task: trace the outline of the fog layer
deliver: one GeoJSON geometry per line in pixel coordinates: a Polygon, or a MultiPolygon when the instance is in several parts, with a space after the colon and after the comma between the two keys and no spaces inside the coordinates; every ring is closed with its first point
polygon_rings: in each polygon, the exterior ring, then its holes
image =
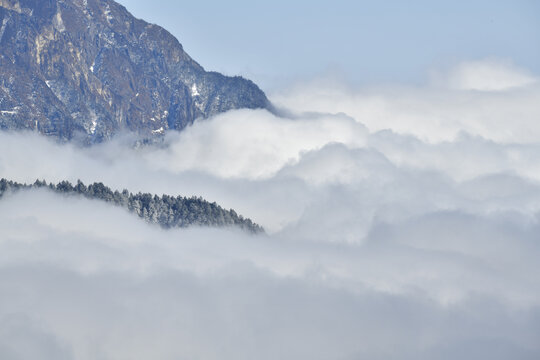
{"type": "Polygon", "coordinates": [[[267,228],[267,235],[251,236],[235,230],[197,229],[166,231],[142,222],[123,210],[89,200],[64,198],[42,190],[10,194],[0,201],[0,358],[7,359],[400,359],[536,359],[540,354],[540,265],[538,261],[540,230],[540,86],[536,76],[501,61],[463,63],[450,70],[432,74],[432,83],[418,89],[401,86],[355,89],[328,79],[296,85],[270,97],[288,115],[279,117],[262,110],[237,110],[197,123],[181,133],[168,134],[164,145],[134,149],[126,138],[88,148],[58,144],[31,133],[0,133],[0,176],[21,182],[70,180],[101,181],[113,189],[205,197],[252,219],[267,228]]]}

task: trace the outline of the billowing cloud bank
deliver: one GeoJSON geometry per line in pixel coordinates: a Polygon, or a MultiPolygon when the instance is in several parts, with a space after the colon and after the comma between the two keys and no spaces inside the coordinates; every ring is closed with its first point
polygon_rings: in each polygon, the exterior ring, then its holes
{"type": "Polygon", "coordinates": [[[502,63],[493,61],[460,64],[455,70],[435,76],[433,84],[422,88],[399,87],[357,90],[325,81],[304,84],[271,97],[290,114],[279,118],[264,111],[234,111],[197,124],[180,134],[169,135],[165,146],[133,150],[121,140],[87,149],[57,144],[31,134],[0,134],[0,176],[28,182],[36,179],[102,181],[113,188],[174,194],[200,195],[250,217],[267,228],[268,235],[254,237],[236,231],[200,229],[164,231],[141,222],[122,210],[87,200],[65,199],[44,191],[22,192],[0,200],[0,359],[427,359],[537,359],[540,354],[540,242],[540,87],[536,77],[502,63]]]}

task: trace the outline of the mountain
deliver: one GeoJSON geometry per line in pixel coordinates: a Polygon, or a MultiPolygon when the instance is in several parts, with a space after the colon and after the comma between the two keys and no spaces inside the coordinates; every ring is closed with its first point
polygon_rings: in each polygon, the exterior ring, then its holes
{"type": "Polygon", "coordinates": [[[48,184],[42,180],[30,185],[10,181],[3,178],[0,181],[0,201],[5,194],[7,194],[23,190],[45,188],[51,191],[68,196],[75,196],[104,201],[126,209],[148,222],[159,225],[164,228],[182,228],[192,226],[225,227],[236,227],[254,234],[263,233],[264,229],[250,220],[238,215],[233,209],[226,210],[215,203],[211,203],[200,198],[195,197],[187,198],[179,196],[170,196],[166,195],[160,196],[144,193],[133,194],[125,190],[121,192],[113,191],[102,183],[94,183],[87,186],[79,180],[75,186],[66,180],[56,184],[48,184]]]}
{"type": "Polygon", "coordinates": [[[101,142],[126,129],[147,137],[157,136],[170,129],[181,130],[198,118],[205,118],[224,111],[241,108],[270,108],[270,104],[264,93],[252,82],[240,77],[228,77],[216,72],[208,72],[187,54],[177,39],[163,28],[135,18],[121,5],[111,0],[0,0],[0,129],[9,130],[28,129],[65,140],[80,138],[89,143],[101,142]]]}

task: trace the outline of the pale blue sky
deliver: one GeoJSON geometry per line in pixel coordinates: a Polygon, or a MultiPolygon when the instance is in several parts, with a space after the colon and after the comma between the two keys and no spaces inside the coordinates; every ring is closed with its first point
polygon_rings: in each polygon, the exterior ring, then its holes
{"type": "Polygon", "coordinates": [[[187,52],[207,69],[219,71],[231,75],[239,74],[250,78],[268,90],[298,79],[307,78],[328,72],[340,74],[356,84],[388,83],[420,83],[424,81],[428,70],[444,68],[460,61],[493,58],[509,60],[536,73],[540,72],[540,0],[463,0],[445,1],[423,0],[388,0],[384,1],[346,0],[323,1],[319,0],[277,0],[269,1],[235,0],[222,1],[212,0],[183,1],[173,0],[120,0],[134,15],[164,27],[178,37],[187,52]]]}

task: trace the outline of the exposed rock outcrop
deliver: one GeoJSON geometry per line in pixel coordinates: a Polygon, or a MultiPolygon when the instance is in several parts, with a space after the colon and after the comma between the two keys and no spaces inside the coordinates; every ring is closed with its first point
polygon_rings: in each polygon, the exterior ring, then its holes
{"type": "Polygon", "coordinates": [[[79,137],[90,143],[107,140],[120,130],[126,129],[147,137],[161,134],[170,129],[180,130],[198,118],[203,118],[232,109],[243,108],[270,108],[269,103],[264,93],[251,81],[238,77],[228,77],[218,73],[206,71],[185,52],[178,40],[163,28],[135,18],[121,5],[111,0],[0,0],[0,129],[30,129],[65,140],[79,137]]]}

